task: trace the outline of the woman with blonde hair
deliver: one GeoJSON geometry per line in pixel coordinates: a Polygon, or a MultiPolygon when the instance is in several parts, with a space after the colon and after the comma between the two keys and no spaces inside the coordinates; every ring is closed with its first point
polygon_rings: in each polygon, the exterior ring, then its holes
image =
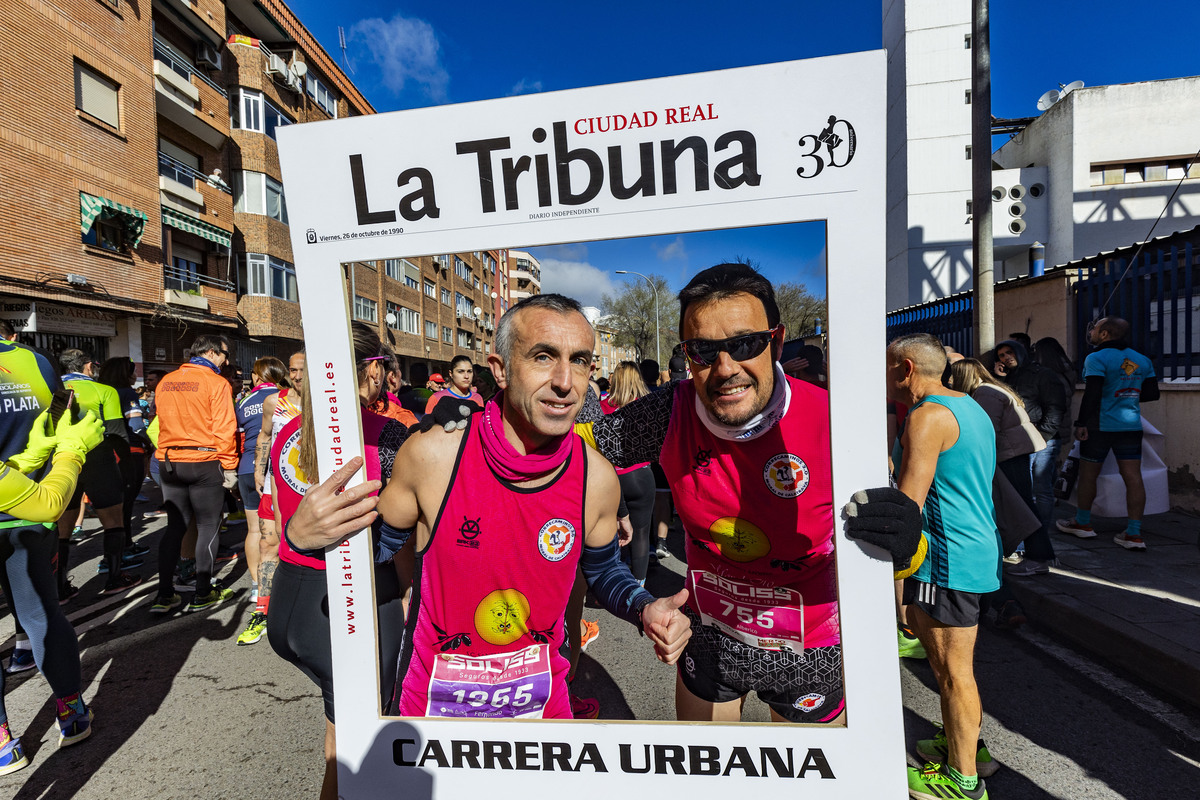
{"type": "MultiPolygon", "coordinates": [[[[949,388],[967,393],[982,407],[992,421],[996,434],[998,475],[993,483],[993,496],[996,508],[997,523],[1007,554],[1020,541],[1040,529],[1033,497],[1031,454],[1045,447],[1044,439],[1030,421],[1020,397],[1009,387],[997,381],[981,362],[973,358],[964,358],[950,365],[949,388]],[[1003,486],[1002,475],[1010,486],[1003,486]]],[[[1004,585],[990,599],[999,605],[995,624],[999,627],[1014,628],[1024,622],[1025,617],[1018,602],[1004,585]]],[[[1026,576],[1033,573],[1022,571],[1020,563],[1007,574],[1026,576]]]]}

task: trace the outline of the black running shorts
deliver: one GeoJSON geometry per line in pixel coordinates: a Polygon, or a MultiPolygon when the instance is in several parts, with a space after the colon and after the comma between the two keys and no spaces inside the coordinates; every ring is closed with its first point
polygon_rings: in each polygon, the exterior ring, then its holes
{"type": "Polygon", "coordinates": [[[692,694],[709,702],[719,703],[738,699],[753,691],[779,715],[790,722],[805,723],[831,722],[844,708],[843,668],[840,645],[806,649],[802,654],[762,649],[738,641],[710,626],[703,625],[689,607],[684,609],[691,622],[693,633],[679,662],[679,674],[684,685],[692,694]]]}
{"type": "Polygon", "coordinates": [[[953,627],[974,627],[979,623],[981,594],[955,590],[920,581],[911,577],[904,579],[903,592],[903,604],[916,606],[933,619],[945,625],[953,627]]]}
{"type": "Polygon", "coordinates": [[[88,453],[81,471],[72,499],[67,505],[67,509],[77,509],[81,504],[82,496],[86,493],[93,509],[100,509],[122,505],[124,500],[124,483],[112,443],[105,441],[88,453]]]}
{"type": "Polygon", "coordinates": [[[1088,438],[1080,442],[1080,457],[1084,462],[1103,463],[1111,449],[1117,460],[1141,460],[1143,431],[1104,431],[1088,429],[1088,438]]]}

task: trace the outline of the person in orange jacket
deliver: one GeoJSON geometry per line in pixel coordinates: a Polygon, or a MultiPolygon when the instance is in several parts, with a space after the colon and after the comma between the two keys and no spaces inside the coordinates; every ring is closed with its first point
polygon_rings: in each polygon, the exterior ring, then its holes
{"type": "Polygon", "coordinates": [[[196,588],[194,597],[184,610],[193,611],[214,607],[233,596],[233,591],[212,584],[225,491],[236,484],[238,462],[236,417],[229,383],[222,377],[221,370],[229,358],[230,343],[224,336],[201,334],[192,344],[190,361],[161,379],[155,391],[159,427],[156,454],[159,464],[168,523],[159,548],[159,589],[150,612],[165,614],[183,601],[174,591],[174,572],[180,557],[181,544],[190,523],[195,520],[198,537],[196,549],[196,588]]]}

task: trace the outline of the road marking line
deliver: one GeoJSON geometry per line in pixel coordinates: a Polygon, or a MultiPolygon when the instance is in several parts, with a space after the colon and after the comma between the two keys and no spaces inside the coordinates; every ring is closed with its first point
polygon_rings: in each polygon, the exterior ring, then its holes
{"type": "Polygon", "coordinates": [[[1158,721],[1193,742],[1200,744],[1200,728],[1191,722],[1180,710],[1161,700],[1129,681],[1115,674],[1104,667],[1081,656],[1040,633],[1023,628],[1017,631],[1016,635],[1092,681],[1105,691],[1118,696],[1134,706],[1144,710],[1158,721]]]}

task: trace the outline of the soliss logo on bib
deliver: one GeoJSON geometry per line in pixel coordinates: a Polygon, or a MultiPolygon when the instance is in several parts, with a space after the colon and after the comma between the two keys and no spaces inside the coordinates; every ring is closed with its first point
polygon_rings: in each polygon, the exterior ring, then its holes
{"type": "Polygon", "coordinates": [[[553,562],[559,562],[571,552],[576,535],[575,527],[565,519],[556,518],[550,520],[544,524],[539,532],[537,541],[540,554],[547,560],[553,562]]]}
{"type": "Polygon", "coordinates": [[[796,455],[784,452],[769,458],[763,470],[763,479],[768,489],[776,496],[787,499],[798,497],[809,485],[810,477],[807,465],[796,455]]]}

